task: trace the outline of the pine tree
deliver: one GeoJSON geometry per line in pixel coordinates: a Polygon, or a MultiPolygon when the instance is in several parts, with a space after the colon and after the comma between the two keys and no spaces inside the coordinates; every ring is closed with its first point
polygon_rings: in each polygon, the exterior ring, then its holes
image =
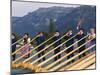
{"type": "Polygon", "coordinates": [[[51,34],[55,32],[56,28],[56,26],[53,19],[50,19],[49,24],[49,33],[51,33],[51,34]]]}
{"type": "MultiPolygon", "coordinates": [[[[48,38],[52,37],[55,31],[56,31],[56,27],[55,23],[53,19],[50,19],[49,21],[49,25],[48,29],[49,31],[48,38]]],[[[54,41],[52,41],[52,40],[47,43],[49,44],[54,41]]]]}

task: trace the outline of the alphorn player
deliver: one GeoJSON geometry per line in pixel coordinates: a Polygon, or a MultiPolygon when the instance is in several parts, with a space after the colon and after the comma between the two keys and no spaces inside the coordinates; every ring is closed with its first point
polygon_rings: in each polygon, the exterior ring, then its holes
{"type": "MultiPolygon", "coordinates": [[[[83,40],[82,38],[85,36],[84,31],[84,29],[82,28],[80,28],[77,36],[76,35],[77,42],[79,40],[82,39],[81,41],[79,42],[78,43],[78,48],[80,46],[86,42],[86,38],[84,38],[83,40]]],[[[81,47],[80,47],[78,51],[78,53],[83,52],[81,51],[85,50],[85,45],[81,47]]],[[[85,56],[85,53],[83,53],[83,54],[79,56],[79,59],[85,56]]]]}
{"type": "MultiPolygon", "coordinates": [[[[60,38],[60,34],[59,31],[56,31],[54,35],[53,41],[55,41],[59,39],[60,38]]],[[[58,47],[58,48],[54,50],[54,55],[60,52],[60,47],[58,47]]],[[[56,47],[61,44],[61,40],[60,40],[54,44],[54,47],[56,47]]],[[[54,58],[54,61],[59,60],[57,59],[61,58],[61,54],[60,54],[54,58]]]]}
{"type": "MultiPolygon", "coordinates": [[[[46,38],[43,32],[39,32],[38,35],[38,36],[36,40],[37,46],[44,42],[46,39],[46,38]]],[[[38,52],[45,48],[45,44],[44,44],[39,47],[38,48],[38,52]]],[[[38,58],[39,58],[45,54],[45,51],[42,51],[42,52],[38,54],[38,58]]],[[[44,56],[43,61],[45,61],[45,57],[44,56]]],[[[40,60],[37,62],[41,62],[41,60],[40,60]]]]}
{"type": "MultiPolygon", "coordinates": [[[[66,40],[70,39],[73,35],[72,29],[68,29],[68,32],[66,33],[67,35],[65,36],[65,38],[64,38],[66,40]],[[67,33],[68,33],[68,34],[67,33]]],[[[73,38],[67,42],[67,41],[65,45],[66,47],[68,47],[74,43],[74,38],[73,38]]],[[[71,52],[73,50],[73,46],[72,46],[65,51],[67,53],[71,52]]],[[[74,56],[74,53],[73,53],[67,57],[68,60],[70,58],[74,56]]],[[[74,62],[74,60],[71,61],[74,62]]]]}
{"type": "MultiPolygon", "coordinates": [[[[14,45],[12,45],[12,53],[15,52],[16,49],[16,43],[15,42],[17,41],[16,37],[14,33],[13,32],[11,36],[12,44],[14,43],[15,43],[14,45]]],[[[16,54],[12,55],[12,59],[14,62],[15,58],[15,55],[16,54]]]]}
{"type": "MultiPolygon", "coordinates": [[[[96,38],[95,29],[94,28],[90,28],[89,33],[88,40],[93,39],[89,44],[88,46],[92,46],[92,45],[96,44],[96,40],[95,36],[96,38]]],[[[89,53],[93,52],[96,48],[94,47],[87,52],[89,53]]]]}

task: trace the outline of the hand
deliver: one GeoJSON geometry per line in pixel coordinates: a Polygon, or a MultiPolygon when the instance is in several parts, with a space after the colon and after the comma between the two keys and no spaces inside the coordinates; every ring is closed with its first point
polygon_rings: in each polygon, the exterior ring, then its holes
{"type": "Polygon", "coordinates": [[[81,32],[76,33],[79,35],[80,33],[81,32]]]}
{"type": "Polygon", "coordinates": [[[56,34],[53,35],[56,36],[56,34]]]}
{"type": "Polygon", "coordinates": [[[37,37],[41,36],[39,35],[38,33],[37,37]]]}
{"type": "Polygon", "coordinates": [[[70,34],[68,33],[64,34],[66,35],[70,34]]]}
{"type": "Polygon", "coordinates": [[[77,47],[77,43],[73,46],[76,47],[77,47]]]}
{"type": "Polygon", "coordinates": [[[25,36],[23,36],[23,38],[24,40],[25,36]]]}

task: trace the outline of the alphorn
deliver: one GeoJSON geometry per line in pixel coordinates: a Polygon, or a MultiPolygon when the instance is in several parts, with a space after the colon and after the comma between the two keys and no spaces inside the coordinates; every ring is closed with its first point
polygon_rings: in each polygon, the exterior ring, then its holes
{"type": "Polygon", "coordinates": [[[91,65],[92,64],[96,62],[96,60],[95,55],[94,57],[84,63],[77,67],[77,69],[84,69],[91,65]]]}
{"type": "Polygon", "coordinates": [[[21,59],[28,54],[31,53],[38,48],[53,38],[55,36],[53,36],[51,37],[39,45],[32,49],[28,52],[18,58],[14,61],[11,63],[13,64],[20,60],[21,59]]]}
{"type": "Polygon", "coordinates": [[[48,46],[43,49],[32,56],[24,61],[23,60],[24,63],[27,62],[37,55],[42,52],[46,49],[50,47],[57,42],[64,38],[68,33],[64,35],[60,38],[52,43],[48,46]]]}
{"type": "Polygon", "coordinates": [[[94,55],[94,57],[82,64],[75,69],[80,70],[84,69],[90,65],[96,62],[94,61],[96,60],[95,57],[94,55]]]}
{"type": "MultiPolygon", "coordinates": [[[[26,43],[25,45],[24,45],[18,49],[14,52],[11,54],[13,55],[19,51],[24,47],[27,45],[26,43]]],[[[27,43],[29,44],[34,41],[38,36],[35,36],[30,42],[30,43],[27,43]]]]}
{"type": "MultiPolygon", "coordinates": [[[[91,41],[93,39],[90,40],[78,47],[67,54],[53,63],[49,65],[46,67],[44,68],[49,69],[50,68],[65,58],[76,51],[77,50],[91,41]]],[[[65,48],[65,49],[55,55],[43,62],[38,65],[41,66],[43,65],[55,57],[63,52],[69,48],[65,48]]],[[[76,44],[75,42],[73,45],[76,44]]],[[[79,41],[81,41],[80,39],[79,41]]]]}
{"type": "MultiPolygon", "coordinates": [[[[75,65],[74,65],[71,67],[67,68],[67,70],[79,70],[80,66],[81,66],[85,63],[86,65],[86,61],[87,62],[94,58],[95,56],[95,52],[94,54],[88,57],[75,65]]],[[[92,61],[92,63],[93,63],[93,62],[92,61]]],[[[84,65],[84,67],[85,67],[85,66],[84,65]]]]}
{"type": "Polygon", "coordinates": [[[66,61],[58,65],[53,68],[52,68],[48,71],[55,71],[59,69],[61,67],[65,65],[70,61],[74,59],[80,55],[86,52],[90,49],[94,47],[95,47],[96,44],[95,44],[91,46],[86,49],[73,57],[70,59],[69,59],[66,61]]]}
{"type": "Polygon", "coordinates": [[[93,52],[88,54],[80,59],[79,59],[72,63],[68,65],[67,65],[64,67],[60,69],[59,70],[59,71],[63,71],[67,70],[72,67],[76,65],[82,61],[86,59],[92,55],[96,53],[95,52],[94,50],[93,52]]]}
{"type": "Polygon", "coordinates": [[[84,69],[95,69],[96,67],[96,63],[95,63],[91,65],[84,69]]]}
{"type": "Polygon", "coordinates": [[[50,53],[54,51],[54,50],[58,48],[62,45],[69,41],[71,39],[76,36],[77,35],[74,36],[68,40],[65,40],[67,41],[59,45],[53,49],[49,51],[41,57],[31,63],[32,64],[34,64],[41,59],[46,56],[50,53]]]}

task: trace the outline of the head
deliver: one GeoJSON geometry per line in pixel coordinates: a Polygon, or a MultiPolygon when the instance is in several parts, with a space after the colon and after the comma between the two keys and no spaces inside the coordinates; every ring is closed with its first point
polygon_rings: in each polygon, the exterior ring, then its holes
{"type": "Polygon", "coordinates": [[[14,33],[12,33],[11,38],[14,39],[16,37],[14,33]]]}
{"type": "Polygon", "coordinates": [[[29,34],[28,33],[24,33],[24,38],[28,38],[29,36],[29,34]]]}
{"type": "Polygon", "coordinates": [[[94,28],[90,28],[90,33],[94,34],[95,33],[95,29],[94,28]]]}
{"type": "Polygon", "coordinates": [[[83,34],[84,33],[84,29],[80,28],[82,29],[79,29],[79,34],[83,34]]]}
{"type": "Polygon", "coordinates": [[[56,31],[55,34],[55,36],[59,36],[60,35],[59,31],[56,31]]]}
{"type": "Polygon", "coordinates": [[[45,34],[43,32],[39,32],[38,34],[39,36],[43,36],[45,34]]]}
{"type": "Polygon", "coordinates": [[[68,34],[72,34],[72,29],[69,29],[68,32],[68,34]]]}

